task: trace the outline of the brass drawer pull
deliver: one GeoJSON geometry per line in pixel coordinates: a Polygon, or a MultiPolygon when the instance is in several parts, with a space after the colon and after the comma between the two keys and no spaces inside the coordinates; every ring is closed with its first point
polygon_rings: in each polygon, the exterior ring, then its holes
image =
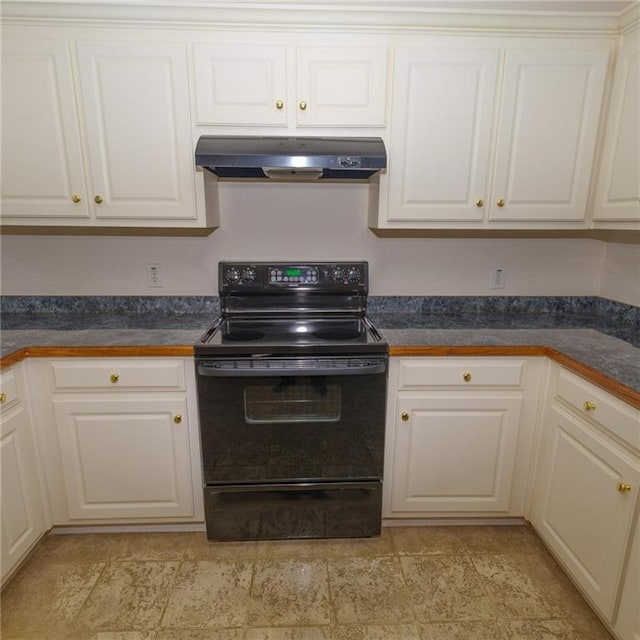
{"type": "Polygon", "coordinates": [[[466,372],[462,374],[463,380],[466,382],[470,382],[472,378],[472,377],[471,373],[467,372],[466,372]]]}
{"type": "Polygon", "coordinates": [[[476,206],[479,208],[483,207],[484,203],[484,201],[482,198],[478,198],[475,202],[476,206]]]}
{"type": "Polygon", "coordinates": [[[82,199],[79,195],[75,194],[73,194],[71,199],[73,203],[79,203],[83,200],[82,199]]]}
{"type": "Polygon", "coordinates": [[[0,393],[0,404],[4,404],[7,400],[6,394],[4,393],[0,393]]]}
{"type": "Polygon", "coordinates": [[[589,401],[585,401],[584,404],[584,410],[587,411],[595,411],[597,407],[597,405],[593,402],[589,401]]]}
{"type": "Polygon", "coordinates": [[[280,110],[284,108],[284,101],[282,100],[277,100],[275,103],[276,109],[280,110]]]}
{"type": "Polygon", "coordinates": [[[110,379],[111,383],[117,383],[119,380],[119,374],[115,373],[110,375],[110,379]]]}
{"type": "Polygon", "coordinates": [[[304,110],[303,111],[307,109],[307,102],[305,101],[301,101],[300,100],[299,105],[300,110],[304,110]]]}
{"type": "Polygon", "coordinates": [[[498,199],[496,203],[498,207],[504,207],[505,203],[506,203],[504,199],[500,198],[501,199],[498,199]]]}
{"type": "Polygon", "coordinates": [[[182,415],[180,414],[176,414],[173,419],[174,423],[179,424],[182,422],[182,415]]]}
{"type": "Polygon", "coordinates": [[[628,483],[623,482],[619,482],[617,485],[617,490],[621,493],[623,493],[630,492],[632,488],[630,484],[628,483]]]}
{"type": "Polygon", "coordinates": [[[401,420],[405,422],[409,421],[410,416],[408,412],[402,412],[401,415],[401,420]]]}

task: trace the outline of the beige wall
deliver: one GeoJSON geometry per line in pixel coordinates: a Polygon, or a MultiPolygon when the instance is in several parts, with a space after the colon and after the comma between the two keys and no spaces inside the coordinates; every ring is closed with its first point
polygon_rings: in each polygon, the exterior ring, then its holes
{"type": "Polygon", "coordinates": [[[607,243],[598,292],[603,297],[621,301],[640,306],[640,245],[621,243],[607,243]]]}
{"type": "Polygon", "coordinates": [[[8,295],[215,295],[217,288],[216,268],[218,260],[318,260],[367,259],[370,265],[372,295],[599,295],[638,305],[638,245],[620,245],[581,238],[545,238],[379,237],[367,228],[367,186],[354,184],[292,185],[249,183],[239,184],[223,183],[220,190],[221,227],[208,237],[44,236],[6,236],[2,238],[2,292],[8,295]],[[160,264],[164,288],[147,289],[144,265],[151,263],[160,264]],[[490,274],[493,266],[506,266],[506,290],[490,290],[490,274]]]}

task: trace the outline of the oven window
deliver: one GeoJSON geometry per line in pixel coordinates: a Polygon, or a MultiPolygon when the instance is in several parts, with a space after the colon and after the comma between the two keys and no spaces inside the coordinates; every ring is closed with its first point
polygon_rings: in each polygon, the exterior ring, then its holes
{"type": "Polygon", "coordinates": [[[326,378],[319,376],[310,378],[290,377],[267,380],[262,383],[254,383],[244,388],[244,400],[245,422],[250,423],[288,423],[311,422],[338,422],[341,417],[341,394],[339,385],[328,383],[326,378]]]}

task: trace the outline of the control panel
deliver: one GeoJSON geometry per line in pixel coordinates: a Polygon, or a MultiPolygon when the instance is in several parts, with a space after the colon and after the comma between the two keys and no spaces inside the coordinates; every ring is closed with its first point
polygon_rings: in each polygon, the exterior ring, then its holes
{"type": "Polygon", "coordinates": [[[368,264],[364,262],[315,263],[280,263],[270,262],[240,263],[223,261],[219,263],[219,293],[226,293],[234,291],[255,292],[299,289],[306,291],[354,291],[366,294],[368,282],[368,264]]]}

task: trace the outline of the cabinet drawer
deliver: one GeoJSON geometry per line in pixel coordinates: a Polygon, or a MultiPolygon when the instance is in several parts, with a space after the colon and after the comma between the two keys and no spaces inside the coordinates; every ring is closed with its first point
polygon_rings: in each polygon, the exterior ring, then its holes
{"type": "Polygon", "coordinates": [[[6,409],[15,404],[19,401],[18,388],[15,372],[14,370],[7,370],[0,375],[0,406],[2,410],[6,409]]]}
{"type": "Polygon", "coordinates": [[[184,364],[182,360],[175,360],[153,359],[141,361],[131,360],[102,359],[98,361],[52,362],[56,390],[112,390],[136,388],[146,388],[180,390],[185,390],[185,379],[184,364]]]}
{"type": "Polygon", "coordinates": [[[640,451],[640,411],[637,410],[583,379],[562,369],[559,374],[556,389],[556,396],[566,402],[581,415],[600,425],[636,449],[640,451]]]}
{"type": "Polygon", "coordinates": [[[509,359],[492,360],[468,358],[407,358],[400,361],[398,387],[402,390],[430,387],[470,387],[493,386],[508,386],[519,387],[522,382],[522,377],[525,363],[523,360],[509,359]]]}

